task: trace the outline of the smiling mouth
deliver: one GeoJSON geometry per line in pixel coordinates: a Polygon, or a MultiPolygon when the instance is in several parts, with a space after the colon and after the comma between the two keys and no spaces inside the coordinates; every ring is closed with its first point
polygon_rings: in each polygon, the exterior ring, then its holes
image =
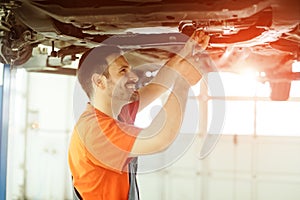
{"type": "Polygon", "coordinates": [[[128,83],[124,86],[127,86],[125,87],[132,90],[136,90],[136,83],[128,83]]]}

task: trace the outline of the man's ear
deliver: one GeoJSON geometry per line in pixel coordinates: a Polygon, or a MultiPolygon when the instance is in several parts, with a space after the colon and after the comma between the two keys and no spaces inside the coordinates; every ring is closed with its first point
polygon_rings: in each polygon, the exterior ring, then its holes
{"type": "Polygon", "coordinates": [[[106,87],[106,77],[102,75],[100,75],[96,73],[93,74],[91,80],[92,78],[93,87],[103,89],[107,88],[106,87]]]}

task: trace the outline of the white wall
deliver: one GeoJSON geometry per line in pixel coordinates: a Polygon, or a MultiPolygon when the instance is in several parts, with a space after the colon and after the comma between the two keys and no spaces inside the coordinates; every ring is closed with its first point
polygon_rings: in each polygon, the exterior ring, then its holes
{"type": "Polygon", "coordinates": [[[8,176],[8,192],[7,199],[29,199],[42,200],[71,199],[71,193],[70,176],[67,165],[67,150],[69,139],[74,122],[72,108],[74,83],[75,77],[37,73],[30,73],[28,74],[23,72],[23,77],[18,77],[24,81],[19,86],[21,91],[12,90],[20,95],[15,96],[15,109],[12,109],[12,122],[11,127],[13,127],[10,132],[8,176]]]}
{"type": "Polygon", "coordinates": [[[185,155],[172,166],[153,173],[139,175],[141,195],[143,200],[179,200],[183,199],[220,200],[266,200],[270,199],[275,200],[280,200],[285,199],[292,200],[296,200],[300,199],[300,137],[271,137],[233,136],[225,135],[222,136],[213,152],[203,160],[199,160],[199,155],[201,143],[201,139],[197,140],[185,155]]]}

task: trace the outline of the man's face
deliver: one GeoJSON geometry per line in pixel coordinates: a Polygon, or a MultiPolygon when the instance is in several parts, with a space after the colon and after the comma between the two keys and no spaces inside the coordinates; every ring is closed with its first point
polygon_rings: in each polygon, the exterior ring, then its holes
{"type": "Polygon", "coordinates": [[[109,76],[107,80],[107,91],[110,96],[115,100],[130,102],[132,95],[136,90],[136,82],[138,81],[138,77],[131,71],[131,67],[123,56],[115,55],[110,55],[112,56],[108,56],[107,60],[109,64],[108,72],[109,70],[109,76]]]}

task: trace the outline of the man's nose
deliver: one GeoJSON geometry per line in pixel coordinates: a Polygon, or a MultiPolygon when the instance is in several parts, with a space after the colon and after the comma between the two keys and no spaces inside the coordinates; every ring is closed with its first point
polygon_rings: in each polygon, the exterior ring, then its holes
{"type": "Polygon", "coordinates": [[[127,75],[129,80],[135,82],[137,82],[139,79],[137,75],[132,71],[130,71],[130,73],[129,71],[127,75]]]}

